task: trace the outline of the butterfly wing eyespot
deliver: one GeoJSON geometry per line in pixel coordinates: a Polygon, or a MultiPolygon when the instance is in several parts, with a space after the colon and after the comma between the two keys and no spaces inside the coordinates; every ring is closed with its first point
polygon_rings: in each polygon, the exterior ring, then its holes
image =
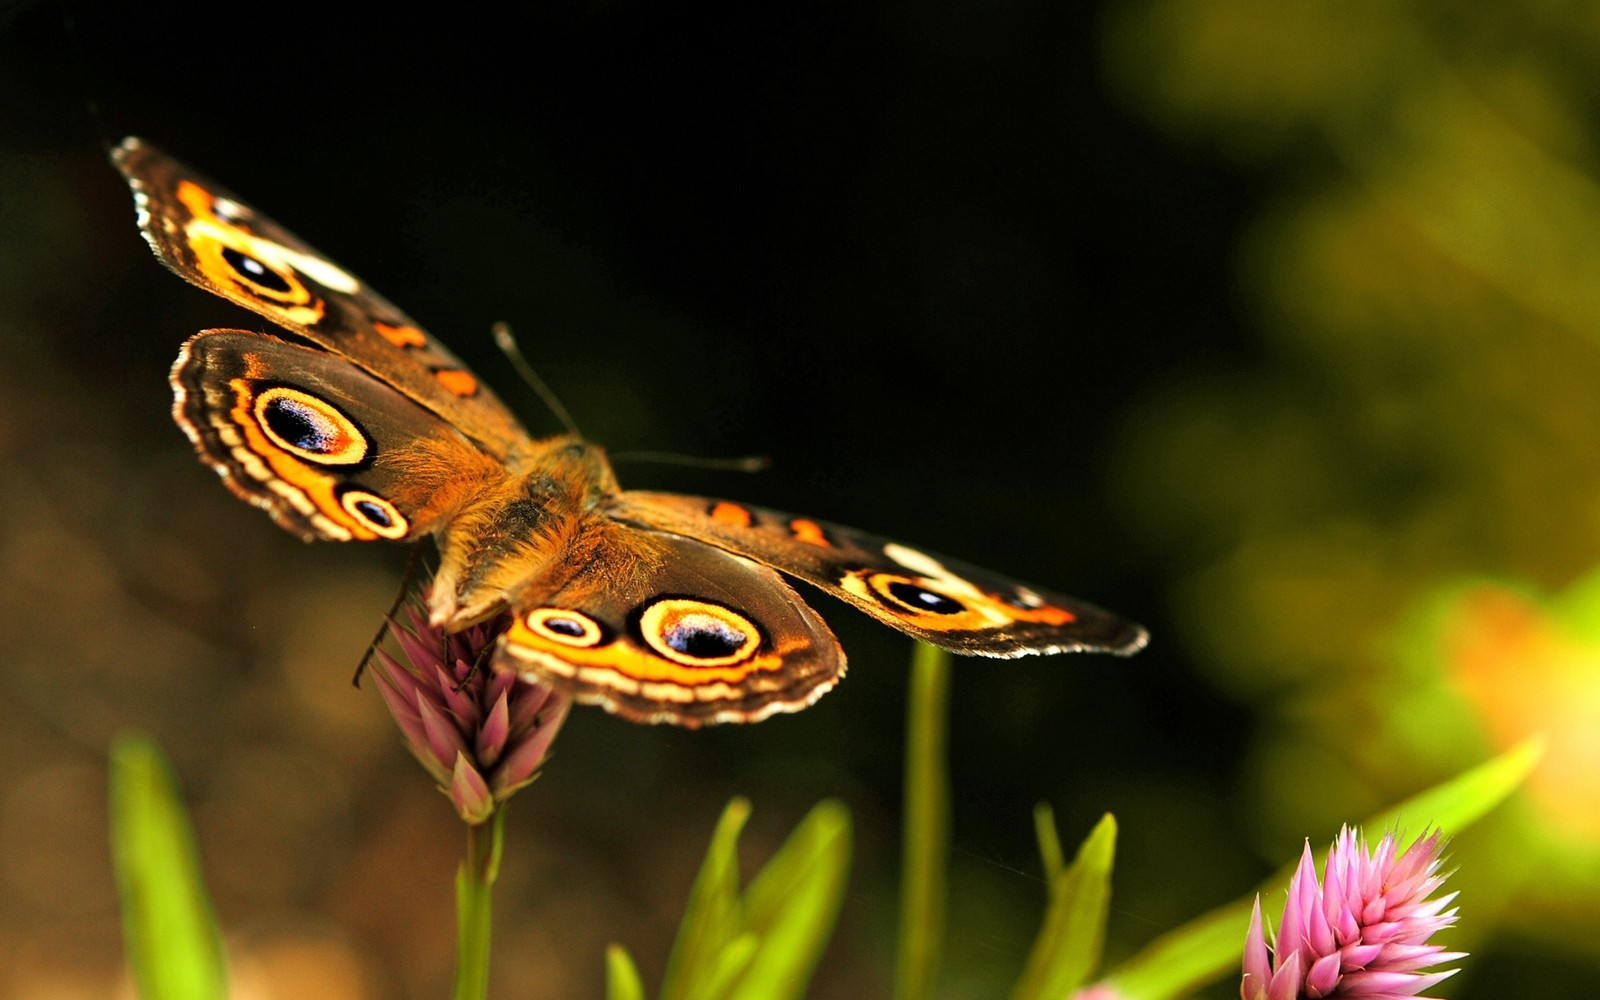
{"type": "Polygon", "coordinates": [[[288,302],[305,302],[310,298],[291,272],[279,271],[236,247],[224,245],[220,249],[220,257],[236,279],[245,283],[258,294],[288,302]]]}
{"type": "Polygon", "coordinates": [[[876,572],[865,576],[867,589],[887,604],[910,614],[944,617],[965,613],[969,610],[964,603],[946,594],[927,582],[895,574],[876,572]]]}
{"type": "Polygon", "coordinates": [[[530,610],[523,616],[522,621],[526,628],[536,635],[556,644],[578,648],[588,648],[599,644],[605,640],[606,632],[594,619],[580,612],[565,608],[543,607],[530,610]]]}
{"type": "Polygon", "coordinates": [[[688,667],[720,667],[742,663],[754,654],[763,641],[759,626],[743,614],[723,605],[691,598],[659,598],[644,607],[638,617],[638,630],[644,641],[661,656],[688,667]]]}
{"type": "Polygon", "coordinates": [[[355,488],[345,488],[339,492],[339,502],[344,511],[380,538],[398,540],[407,537],[411,531],[409,521],[392,503],[372,492],[355,488]]]}
{"type": "MultiPolygon", "coordinates": [[[[367,459],[370,448],[368,436],[352,419],[331,402],[305,391],[285,386],[272,386],[255,393],[252,409],[259,429],[278,447],[306,461],[319,465],[356,465],[367,459]]],[[[242,382],[236,380],[234,384],[236,392],[247,393],[242,382]]]]}
{"type": "MultiPolygon", "coordinates": [[[[299,278],[295,264],[305,265],[308,256],[256,235],[239,223],[243,210],[229,202],[231,213],[225,217],[216,210],[219,203],[225,201],[190,179],[178,182],[174,196],[190,216],[181,231],[193,264],[210,288],[230,297],[251,301],[263,300],[266,307],[282,311],[276,318],[301,326],[317,325],[326,315],[326,303],[299,278]]],[[[360,285],[343,273],[333,277],[334,285],[351,291],[360,285]]],[[[312,264],[309,268],[327,276],[327,269],[312,264]]]]}

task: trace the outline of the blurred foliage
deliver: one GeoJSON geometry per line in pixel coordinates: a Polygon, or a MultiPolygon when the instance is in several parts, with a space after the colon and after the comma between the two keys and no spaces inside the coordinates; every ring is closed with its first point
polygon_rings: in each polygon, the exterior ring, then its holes
{"type": "Polygon", "coordinates": [[[1115,854],[1116,822],[1108,813],[1090,832],[1070,865],[1065,863],[1052,812],[1045,805],[1036,809],[1036,827],[1050,896],[1044,920],[1020,978],[1011,993],[1012,1000],[1044,1000],[1068,996],[1084,986],[1100,965],[1111,898],[1111,878],[1115,854]]]}
{"type": "Polygon", "coordinates": [[[226,972],[220,937],[202,879],[192,829],[169,766],[157,748],[146,739],[128,736],[121,739],[111,748],[111,840],[120,896],[128,961],[140,995],[147,1000],[222,1000],[226,995],[226,972]]]}
{"type": "MultiPolygon", "coordinates": [[[[1172,587],[1181,636],[1209,677],[1262,716],[1244,783],[1261,844],[1283,842],[1542,732],[1551,748],[1529,785],[1528,814],[1460,847],[1461,885],[1475,922],[1493,914],[1520,932],[1594,954],[1600,875],[1600,809],[1591,778],[1600,739],[1600,652],[1586,636],[1588,575],[1600,559],[1600,464],[1593,459],[1600,418],[1600,192],[1596,180],[1600,17],[1586,4],[1270,3],[1253,0],[1157,0],[1117,5],[1107,33],[1110,74],[1127,100],[1156,123],[1274,178],[1272,196],[1239,243],[1239,293],[1249,301],[1265,358],[1254,370],[1194,375],[1156,391],[1129,426],[1120,481],[1149,544],[1184,555],[1188,565],[1172,587]],[[1573,587],[1556,611],[1520,594],[1573,587]]],[[[1471,994],[1471,969],[1455,991],[1471,994]]]]}
{"type": "MultiPolygon", "coordinates": [[[[661,1000],[798,1000],[805,995],[814,970],[831,935],[842,902],[849,869],[851,836],[848,812],[837,802],[823,802],[812,810],[742,893],[739,887],[737,847],[739,834],[751,810],[748,802],[736,799],[725,808],[691,893],[659,993],[661,1000]]],[[[613,999],[641,996],[639,975],[629,954],[614,945],[609,952],[609,996],[613,999]]]]}

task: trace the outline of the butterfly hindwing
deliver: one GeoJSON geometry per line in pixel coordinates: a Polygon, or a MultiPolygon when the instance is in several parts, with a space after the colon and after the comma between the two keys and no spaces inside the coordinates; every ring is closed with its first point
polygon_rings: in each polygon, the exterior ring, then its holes
{"type": "Polygon", "coordinates": [[[342,356],[450,422],[490,453],[503,458],[528,438],[524,429],[494,394],[456,356],[375,291],[233,195],[142,141],[129,137],[112,154],[135,194],[141,232],[166,266],[193,283],[260,314],[306,340],[342,356]]]}
{"type": "Polygon", "coordinates": [[[630,720],[692,727],[721,722],[749,722],[806,707],[835,685],[845,671],[845,656],[828,627],[776,573],[761,564],[700,541],[592,517],[578,531],[569,546],[584,557],[552,567],[512,602],[514,616],[496,655],[496,669],[516,669],[536,681],[567,689],[580,701],[597,704],[630,720]]]}
{"type": "Polygon", "coordinates": [[[173,367],[174,415],[200,453],[238,496],[267,510],[279,525],[306,540],[412,539],[433,530],[475,485],[504,477],[504,468],[431,412],[336,355],[247,331],[211,330],[188,340],[173,367]]]}
{"type": "Polygon", "coordinates": [[[897,629],[958,653],[1003,657],[1072,651],[1135,652],[1146,644],[1146,632],[1141,628],[1087,602],[1023,584],[979,568],[849,528],[728,501],[627,490],[615,496],[607,511],[621,521],[702,540],[762,563],[817,586],[897,629]]]}

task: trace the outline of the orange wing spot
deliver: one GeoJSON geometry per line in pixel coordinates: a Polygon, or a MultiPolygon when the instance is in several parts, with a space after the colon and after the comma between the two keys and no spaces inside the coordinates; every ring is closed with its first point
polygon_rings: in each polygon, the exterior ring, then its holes
{"type": "Polygon", "coordinates": [[[374,321],[373,326],[382,336],[397,347],[404,348],[417,348],[425,346],[427,342],[426,335],[416,327],[407,325],[394,326],[374,321]]]}
{"type": "Polygon", "coordinates": [[[796,519],[791,521],[789,526],[795,539],[805,543],[826,547],[832,546],[821,526],[813,521],[805,519],[796,519]]]}
{"type": "MultiPolygon", "coordinates": [[[[549,671],[565,677],[575,677],[587,668],[612,672],[627,686],[634,687],[641,683],[663,683],[679,689],[685,702],[696,700],[695,690],[709,684],[742,685],[753,675],[779,675],[785,666],[782,652],[750,654],[741,649],[744,659],[733,663],[721,663],[726,657],[715,658],[711,663],[679,662],[658,654],[655,650],[637,647],[621,642],[604,642],[581,648],[565,638],[559,644],[530,627],[523,617],[514,618],[505,635],[512,656],[533,660],[549,671]]],[[[610,686],[600,680],[600,687],[610,686]]]]}
{"type": "Polygon", "coordinates": [[[1034,609],[1019,609],[1007,603],[1003,605],[1008,613],[1018,620],[1055,626],[1065,625],[1076,620],[1077,616],[1068,610],[1051,606],[1044,606],[1034,609]]]}
{"type": "Polygon", "coordinates": [[[459,397],[469,397],[476,394],[478,390],[478,381],[471,373],[458,369],[441,369],[434,372],[436,380],[449,392],[459,397]]]}
{"type": "Polygon", "coordinates": [[[310,326],[320,322],[325,314],[325,304],[311,293],[291,265],[283,259],[284,248],[259,237],[215,212],[216,197],[192,181],[182,180],[175,194],[192,215],[183,234],[194,264],[215,291],[253,308],[266,307],[277,321],[310,326]]]}
{"type": "Polygon", "coordinates": [[[713,506],[710,513],[711,518],[718,523],[735,527],[749,527],[752,523],[752,515],[748,509],[730,502],[720,501],[713,506]]]}
{"type": "Polygon", "coordinates": [[[176,195],[179,201],[195,216],[212,219],[216,218],[213,208],[215,198],[199,185],[189,180],[181,180],[177,188],[176,195]]]}
{"type": "Polygon", "coordinates": [[[245,448],[265,462],[264,474],[250,473],[276,491],[274,480],[280,480],[317,508],[325,517],[349,531],[354,538],[365,541],[380,537],[365,521],[358,519],[343,507],[335,493],[336,478],[318,471],[279,446],[257,421],[251,405],[251,388],[237,379],[229,381],[236,401],[229,411],[232,423],[242,435],[245,448]]]}

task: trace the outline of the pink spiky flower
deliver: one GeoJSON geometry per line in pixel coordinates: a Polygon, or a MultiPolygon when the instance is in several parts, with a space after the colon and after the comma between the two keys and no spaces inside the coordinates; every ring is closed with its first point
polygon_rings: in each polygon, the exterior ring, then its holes
{"type": "Polygon", "coordinates": [[[1447,877],[1438,873],[1442,840],[1438,831],[1421,838],[1397,858],[1395,834],[1385,833],[1375,852],[1369,855],[1364,837],[1346,826],[1331,849],[1319,886],[1309,841],[1289,885],[1286,904],[1270,954],[1257,897],[1245,946],[1241,992],[1242,1000],[1314,1000],[1333,997],[1393,1000],[1415,997],[1459,970],[1423,971],[1466,955],[1426,943],[1434,933],[1456,922],[1455,893],[1429,899],[1447,877]]]}
{"type": "Polygon", "coordinates": [[[409,609],[410,627],[391,621],[389,630],[409,662],[401,662],[381,649],[376,651],[374,669],[380,691],[404,735],[408,747],[451,799],[460,817],[469,824],[484,823],[509,796],[532,782],[571,704],[569,696],[523,680],[516,671],[495,672],[486,666],[487,653],[505,627],[504,620],[477,625],[451,635],[428,625],[425,613],[409,609]]]}

